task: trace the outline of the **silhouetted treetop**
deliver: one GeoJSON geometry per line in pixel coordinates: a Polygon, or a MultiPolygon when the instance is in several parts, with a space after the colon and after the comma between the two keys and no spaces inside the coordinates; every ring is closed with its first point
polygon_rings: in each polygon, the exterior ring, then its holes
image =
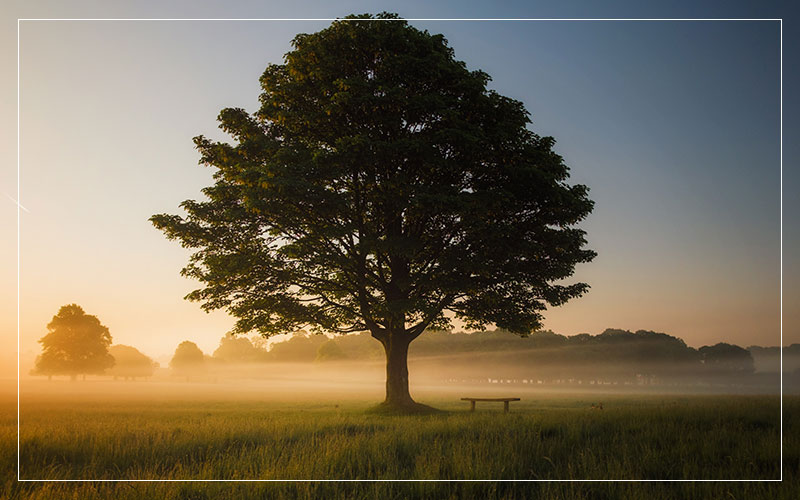
{"type": "Polygon", "coordinates": [[[728,372],[751,373],[754,371],[754,361],[750,352],[736,345],[732,345],[727,343],[719,343],[712,346],[705,346],[700,348],[699,351],[702,356],[704,364],[708,367],[723,372],[728,372]]]}

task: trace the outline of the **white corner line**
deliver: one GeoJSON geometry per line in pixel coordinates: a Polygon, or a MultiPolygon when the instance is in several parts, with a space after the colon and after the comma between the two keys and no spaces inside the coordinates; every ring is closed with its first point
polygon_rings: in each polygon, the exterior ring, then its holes
{"type": "Polygon", "coordinates": [[[694,21],[702,22],[715,21],[782,21],[782,18],[408,18],[386,19],[355,19],[333,18],[19,18],[18,21],[149,21],[153,22],[174,21],[298,21],[319,21],[332,22],[336,21],[353,22],[376,21],[392,22],[403,21],[467,21],[472,22],[495,21],[515,21],[519,22],[532,21],[557,21],[562,22],[585,21],[589,22],[604,21],[694,21]]]}
{"type": "Polygon", "coordinates": [[[784,379],[783,366],[783,347],[784,343],[783,338],[783,22],[781,19],[780,24],[780,114],[780,222],[780,298],[779,302],[780,312],[780,342],[779,346],[780,358],[780,478],[783,482],[784,463],[783,456],[783,428],[784,424],[783,395],[783,383],[784,379]]]}
{"type": "MultiPolygon", "coordinates": [[[[17,302],[16,306],[17,324],[17,480],[21,479],[20,470],[21,463],[20,446],[21,441],[20,412],[20,384],[21,376],[20,353],[20,247],[20,209],[21,205],[17,201],[17,302]]],[[[20,199],[20,102],[20,21],[18,18],[17,23],[17,200],[20,199]]]]}
{"type": "Polygon", "coordinates": [[[312,482],[324,483],[329,482],[493,482],[512,482],[519,483],[558,482],[562,483],[571,482],[600,483],[671,482],[677,483],[688,482],[723,483],[752,482],[781,482],[783,479],[23,479],[18,482],[45,483],[49,482],[72,483],[80,482],[103,483],[115,483],[132,482],[141,483],[164,482],[176,483],[203,482],[240,482],[244,483],[259,482],[289,482],[293,483],[312,482]]]}
{"type": "Polygon", "coordinates": [[[783,476],[783,276],[783,18],[414,18],[380,19],[305,18],[17,18],[17,199],[13,200],[17,205],[17,477],[17,482],[57,482],[61,483],[80,482],[108,483],[113,482],[591,482],[622,483],[643,482],[783,482],[783,476]],[[142,21],[160,22],[169,21],[197,22],[202,21],[321,21],[329,22],[340,21],[360,22],[367,21],[468,21],[472,22],[495,21],[555,21],[559,22],[574,21],[592,22],[607,21],[671,21],[719,22],[736,21],[778,21],[780,31],[780,302],[780,454],[780,475],[778,479],[493,479],[489,480],[479,479],[22,479],[20,473],[21,462],[20,397],[21,366],[20,361],[20,218],[21,210],[29,211],[20,204],[20,120],[20,30],[21,22],[84,21],[117,21],[121,22],[142,21]]]}

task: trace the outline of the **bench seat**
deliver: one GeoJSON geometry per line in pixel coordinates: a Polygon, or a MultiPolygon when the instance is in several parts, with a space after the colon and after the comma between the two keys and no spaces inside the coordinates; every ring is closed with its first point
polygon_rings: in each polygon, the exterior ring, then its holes
{"type": "Polygon", "coordinates": [[[483,402],[504,402],[504,412],[507,413],[509,412],[509,401],[520,401],[521,399],[516,397],[504,398],[474,398],[464,397],[460,399],[463,401],[470,401],[470,411],[475,412],[476,402],[480,401],[483,402]]]}

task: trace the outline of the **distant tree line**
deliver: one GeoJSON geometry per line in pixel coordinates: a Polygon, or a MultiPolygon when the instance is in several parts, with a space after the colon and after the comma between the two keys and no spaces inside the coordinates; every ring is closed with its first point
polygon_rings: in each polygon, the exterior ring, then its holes
{"type": "Polygon", "coordinates": [[[778,372],[783,371],[800,375],[800,344],[792,344],[783,348],[783,367],[781,367],[781,349],[776,346],[767,347],[757,346],[751,346],[746,349],[753,355],[756,371],[763,372],[778,372]]]}
{"type": "MultiPolygon", "coordinates": [[[[501,329],[473,333],[432,330],[421,336],[409,349],[414,361],[444,364],[448,371],[447,375],[470,377],[499,373],[507,377],[550,379],[584,379],[593,377],[686,380],[713,379],[720,377],[746,377],[756,372],[776,372],[780,370],[780,351],[778,347],[751,346],[746,349],[732,344],[722,343],[697,349],[687,346],[682,339],[663,333],[641,330],[635,332],[610,328],[598,335],[581,334],[570,337],[543,330],[521,338],[501,329]]],[[[112,335],[96,316],[88,315],[75,303],[62,307],[47,326],[49,333],[40,339],[43,349],[31,374],[71,376],[104,375],[126,379],[152,377],[160,365],[132,346],[111,345],[112,335]]],[[[264,338],[223,336],[217,349],[209,357],[192,341],[179,343],[169,364],[172,374],[189,378],[206,372],[215,366],[284,362],[301,363],[315,362],[370,361],[381,362],[385,356],[382,348],[368,333],[358,333],[331,338],[299,331],[286,340],[268,345],[264,338]]],[[[784,371],[800,373],[800,343],[784,347],[784,371]]]]}
{"type": "MultiPolygon", "coordinates": [[[[511,376],[535,375],[547,378],[634,377],[653,377],[691,380],[700,377],[742,377],[755,373],[754,351],[760,358],[762,349],[778,352],[778,348],[759,348],[755,345],[747,349],[732,344],[722,343],[697,349],[690,347],[681,339],[664,333],[642,330],[634,332],[610,328],[598,335],[583,334],[567,336],[541,330],[523,339],[501,329],[488,331],[468,333],[464,332],[430,331],[420,337],[410,348],[412,358],[419,361],[448,361],[467,361],[473,370],[482,367],[491,372],[502,372],[511,376]]],[[[339,336],[332,338],[298,332],[285,341],[273,343],[270,349],[262,344],[256,346],[249,338],[225,336],[211,358],[215,363],[310,362],[351,361],[381,361],[383,356],[382,348],[366,333],[339,336]]],[[[785,354],[794,352],[800,358],[800,344],[785,348],[785,354]]]]}

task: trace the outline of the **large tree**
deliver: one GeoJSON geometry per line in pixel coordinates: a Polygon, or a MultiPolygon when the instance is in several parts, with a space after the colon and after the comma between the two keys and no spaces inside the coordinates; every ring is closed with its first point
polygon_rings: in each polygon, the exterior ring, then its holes
{"type": "Polygon", "coordinates": [[[75,304],[70,304],[61,307],[47,327],[49,333],[39,340],[43,348],[42,354],[37,358],[33,374],[50,376],[55,375],[68,375],[74,379],[79,375],[100,374],[114,365],[114,358],[108,353],[108,348],[112,341],[108,328],[101,324],[95,315],[87,315],[81,307],[75,304]]]}
{"type": "Polygon", "coordinates": [[[205,284],[186,298],[202,302],[205,310],[224,309],[237,318],[234,333],[256,331],[268,336],[301,328],[342,333],[367,330],[384,346],[387,360],[385,405],[394,408],[415,408],[408,389],[407,353],[409,344],[429,327],[446,327],[454,316],[473,329],[493,324],[524,336],[539,327],[547,305],[558,305],[587,291],[586,283],[565,283],[577,263],[590,261],[596,254],[585,248],[585,232],[575,226],[593,209],[584,185],[568,185],[568,168],[553,150],[554,140],[528,130],[529,116],[522,103],[488,89],[489,76],[458,61],[443,36],[421,31],[390,14],[346,18],[315,34],[297,34],[283,64],[269,64],[261,79],[261,108],[252,115],[241,109],[225,109],[219,114],[220,127],[234,138],[233,144],[195,137],[202,163],[215,168],[215,184],[203,190],[207,200],[182,202],[186,216],[160,214],[150,220],[170,238],[196,250],[183,273],[205,284]]]}

